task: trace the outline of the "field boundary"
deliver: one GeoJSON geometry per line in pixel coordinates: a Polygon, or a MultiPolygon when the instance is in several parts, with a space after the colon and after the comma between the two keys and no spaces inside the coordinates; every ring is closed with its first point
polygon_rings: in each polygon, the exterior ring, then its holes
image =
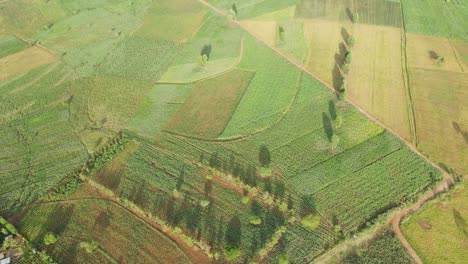
{"type": "Polygon", "coordinates": [[[464,73],[465,72],[461,62],[460,63],[460,59],[458,57],[457,52],[456,52],[454,47],[450,39],[447,39],[451,47],[453,53],[461,70],[464,73]]]}

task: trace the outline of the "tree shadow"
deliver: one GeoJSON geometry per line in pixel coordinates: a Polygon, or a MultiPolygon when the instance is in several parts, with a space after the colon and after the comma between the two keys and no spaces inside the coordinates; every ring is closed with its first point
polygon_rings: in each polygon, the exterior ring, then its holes
{"type": "Polygon", "coordinates": [[[353,15],[350,9],[348,8],[346,8],[346,14],[348,18],[351,22],[355,22],[353,20],[353,15]]]}
{"type": "Polygon", "coordinates": [[[439,55],[433,50],[429,50],[431,51],[428,51],[429,58],[435,60],[439,58],[439,55]]]}
{"type": "Polygon", "coordinates": [[[333,129],[331,120],[329,116],[324,112],[322,112],[322,118],[324,131],[326,135],[328,140],[331,141],[331,140],[333,133],[333,129]]]}
{"type": "Polygon", "coordinates": [[[468,224],[467,224],[465,219],[462,216],[458,210],[454,209],[453,210],[453,217],[455,222],[457,226],[464,235],[468,238],[468,224]]]}
{"type": "Polygon", "coordinates": [[[211,192],[213,188],[213,185],[211,180],[206,180],[204,186],[205,195],[208,196],[210,196],[211,192]]]}
{"type": "Polygon", "coordinates": [[[95,230],[101,231],[105,230],[111,223],[111,215],[104,211],[103,211],[99,213],[95,220],[93,229],[97,229],[95,230]]]}
{"type": "Polygon", "coordinates": [[[180,190],[184,182],[185,178],[185,168],[184,166],[180,172],[179,176],[177,180],[176,187],[177,190],[180,190]]]}
{"type": "Polygon", "coordinates": [[[210,44],[205,44],[202,48],[200,55],[206,55],[209,61],[210,58],[210,56],[212,49],[212,45],[210,44]]]}
{"type": "Polygon", "coordinates": [[[241,222],[238,216],[233,216],[229,222],[225,233],[225,241],[227,245],[232,246],[240,246],[241,236],[242,232],[241,228],[241,222]]]}
{"type": "Polygon", "coordinates": [[[456,132],[461,134],[463,137],[466,144],[468,144],[468,131],[464,131],[457,122],[453,121],[452,124],[452,125],[456,132]]]}
{"type": "Polygon", "coordinates": [[[335,61],[335,65],[332,71],[333,83],[333,88],[337,91],[339,91],[343,83],[343,74],[341,70],[341,68],[344,63],[347,50],[346,46],[345,45],[342,41],[339,45],[339,52],[334,54],[336,55],[334,57],[335,61]]]}
{"type": "Polygon", "coordinates": [[[332,119],[333,120],[335,120],[337,118],[337,114],[335,102],[333,100],[329,100],[329,112],[332,119]]]}
{"type": "Polygon", "coordinates": [[[344,42],[349,45],[348,41],[350,37],[350,35],[348,31],[343,27],[341,29],[341,35],[344,42]]]}
{"type": "Polygon", "coordinates": [[[262,145],[259,150],[259,161],[261,165],[261,166],[265,167],[269,166],[269,165],[271,161],[271,155],[269,150],[267,146],[266,145],[262,145]]]}

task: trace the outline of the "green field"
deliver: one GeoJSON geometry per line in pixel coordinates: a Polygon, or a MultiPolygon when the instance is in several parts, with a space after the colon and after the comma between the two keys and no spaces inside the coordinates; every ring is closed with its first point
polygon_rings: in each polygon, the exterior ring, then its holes
{"type": "Polygon", "coordinates": [[[28,44],[15,37],[11,36],[10,37],[6,37],[0,38],[0,58],[4,57],[22,50],[26,48],[28,44]]]}

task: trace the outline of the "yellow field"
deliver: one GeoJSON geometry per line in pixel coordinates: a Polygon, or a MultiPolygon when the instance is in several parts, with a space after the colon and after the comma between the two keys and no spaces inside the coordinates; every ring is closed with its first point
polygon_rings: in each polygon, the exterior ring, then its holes
{"type": "Polygon", "coordinates": [[[240,23],[252,32],[258,37],[269,45],[274,46],[276,41],[277,30],[277,26],[276,21],[258,20],[244,20],[240,23]]]}
{"type": "Polygon", "coordinates": [[[413,69],[410,73],[410,85],[416,123],[416,131],[418,142],[418,148],[430,158],[435,161],[442,162],[460,172],[468,173],[468,162],[465,161],[468,156],[468,78],[468,74],[444,71],[413,69]]]}
{"type": "Polygon", "coordinates": [[[445,38],[441,38],[423,35],[407,34],[407,50],[408,68],[417,68],[449,71],[462,72],[463,70],[455,55],[455,53],[449,40],[445,38]],[[436,59],[437,56],[441,56],[445,57],[445,63],[438,63],[436,59]]]}
{"type": "Polygon", "coordinates": [[[0,80],[5,79],[12,76],[24,73],[32,69],[43,65],[50,64],[58,60],[58,57],[42,48],[35,46],[24,50],[0,59],[0,80]]]}
{"type": "Polygon", "coordinates": [[[409,218],[402,226],[402,230],[405,236],[421,258],[424,263],[438,263],[442,264],[449,263],[466,263],[466,257],[468,254],[468,227],[467,223],[468,209],[468,195],[467,184],[464,183],[455,190],[444,196],[436,202],[433,202],[419,212],[409,218]]]}
{"type": "Polygon", "coordinates": [[[347,89],[348,97],[358,105],[391,128],[407,140],[411,140],[411,134],[407,98],[403,75],[402,64],[401,41],[401,33],[400,29],[390,27],[355,24],[354,35],[356,42],[352,50],[352,58],[351,67],[347,82],[347,89]]]}
{"type": "Polygon", "coordinates": [[[349,27],[349,25],[337,22],[322,20],[304,20],[304,31],[306,36],[306,40],[309,46],[309,56],[307,64],[307,68],[314,73],[325,82],[337,88],[334,83],[340,75],[337,63],[340,64],[344,60],[345,50],[343,35],[351,34],[349,27]]]}

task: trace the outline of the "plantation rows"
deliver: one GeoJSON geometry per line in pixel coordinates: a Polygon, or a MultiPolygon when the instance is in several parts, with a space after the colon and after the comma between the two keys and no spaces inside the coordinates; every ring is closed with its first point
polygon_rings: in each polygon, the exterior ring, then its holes
{"type": "Polygon", "coordinates": [[[347,175],[345,175],[326,187],[315,193],[311,196],[319,211],[325,214],[331,214],[335,215],[339,224],[348,232],[353,231],[366,224],[367,221],[372,219],[380,213],[400,204],[417,193],[423,190],[433,182],[441,177],[440,173],[428,164],[423,162],[418,156],[405,147],[399,150],[390,154],[359,170],[347,175]]]}

